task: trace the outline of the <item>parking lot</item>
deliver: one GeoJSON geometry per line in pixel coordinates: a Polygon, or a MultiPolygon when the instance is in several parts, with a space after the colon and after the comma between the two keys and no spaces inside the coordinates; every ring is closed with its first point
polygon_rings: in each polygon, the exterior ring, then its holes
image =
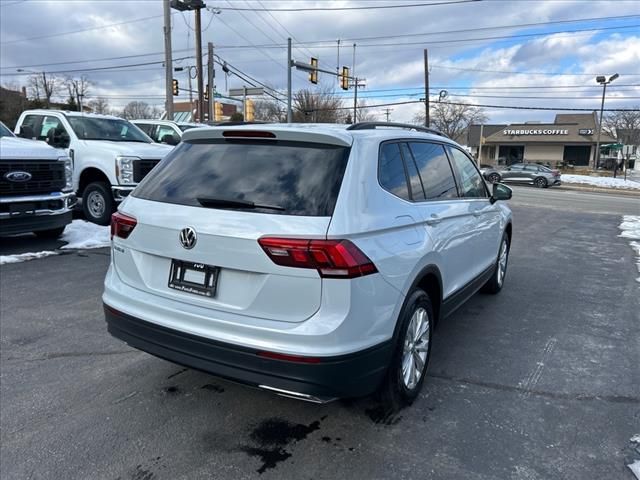
{"type": "MultiPolygon", "coordinates": [[[[625,465],[640,457],[629,440],[640,431],[640,292],[633,251],[618,229],[622,215],[640,213],[639,198],[516,188],[511,206],[514,212],[514,240],[505,289],[497,296],[477,295],[437,328],[427,381],[419,399],[409,409],[388,413],[372,398],[339,401],[324,405],[309,404],[241,386],[199,372],[186,369],[132,349],[107,335],[102,310],[102,283],[109,261],[109,249],[78,251],[1,267],[1,478],[131,479],[266,478],[326,479],[347,478],[599,479],[634,478],[625,465]]],[[[58,245],[25,237],[1,241],[2,253],[53,249],[58,245]]]]}

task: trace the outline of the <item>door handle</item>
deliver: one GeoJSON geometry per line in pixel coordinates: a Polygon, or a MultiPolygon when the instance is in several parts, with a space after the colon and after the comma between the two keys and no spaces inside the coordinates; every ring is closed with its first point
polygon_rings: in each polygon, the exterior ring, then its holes
{"type": "Polygon", "coordinates": [[[483,213],[483,211],[474,211],[473,214],[474,217],[480,217],[483,213]]]}
{"type": "Polygon", "coordinates": [[[426,219],[426,224],[429,225],[435,225],[439,224],[442,220],[437,214],[431,214],[431,218],[427,220],[426,219]]]}

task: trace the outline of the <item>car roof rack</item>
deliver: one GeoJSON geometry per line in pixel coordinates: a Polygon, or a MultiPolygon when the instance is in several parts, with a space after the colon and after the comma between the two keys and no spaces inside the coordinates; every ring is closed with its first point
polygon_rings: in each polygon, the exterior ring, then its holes
{"type": "Polygon", "coordinates": [[[346,130],[362,130],[375,129],[379,127],[388,127],[405,129],[428,133],[444,137],[449,138],[448,136],[436,129],[411,124],[388,122],[361,122],[350,125],[346,130]]]}

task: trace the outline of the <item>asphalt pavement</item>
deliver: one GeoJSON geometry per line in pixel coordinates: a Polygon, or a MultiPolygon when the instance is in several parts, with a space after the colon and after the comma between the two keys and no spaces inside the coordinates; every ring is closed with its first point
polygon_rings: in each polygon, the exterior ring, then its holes
{"type": "MultiPolygon", "coordinates": [[[[374,398],[338,401],[327,405],[308,404],[230,383],[138,352],[107,335],[101,305],[102,282],[109,260],[109,249],[76,252],[0,267],[0,477],[8,479],[240,479],[244,478],[341,479],[633,479],[625,464],[640,456],[629,440],[640,431],[640,290],[631,247],[617,235],[622,213],[634,213],[634,204],[607,196],[517,188],[512,205],[514,212],[514,242],[505,288],[498,296],[477,295],[436,329],[432,359],[423,392],[413,406],[398,412],[385,411],[374,398]]],[[[29,249],[30,236],[19,240],[29,249]]]]}

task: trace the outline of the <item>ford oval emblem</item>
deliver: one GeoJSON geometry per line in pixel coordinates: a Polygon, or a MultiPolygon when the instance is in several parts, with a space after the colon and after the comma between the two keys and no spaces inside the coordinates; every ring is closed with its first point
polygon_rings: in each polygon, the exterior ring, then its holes
{"type": "Polygon", "coordinates": [[[13,182],[25,182],[29,181],[32,177],[32,176],[29,172],[23,171],[13,171],[5,174],[4,177],[7,180],[13,182]]]}

